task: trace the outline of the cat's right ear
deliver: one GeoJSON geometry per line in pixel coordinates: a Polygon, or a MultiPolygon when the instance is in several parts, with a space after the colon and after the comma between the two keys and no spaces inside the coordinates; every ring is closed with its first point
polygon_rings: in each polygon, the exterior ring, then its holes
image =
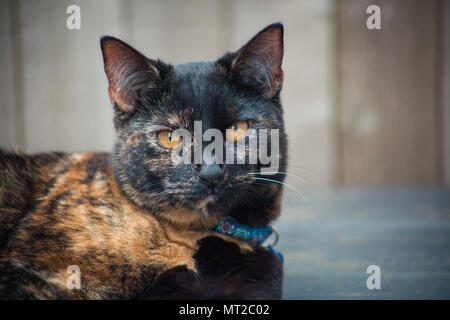
{"type": "Polygon", "coordinates": [[[140,93],[143,89],[147,91],[156,90],[161,79],[161,74],[157,67],[158,62],[150,60],[136,50],[120,40],[109,36],[103,36],[100,41],[104,64],[105,71],[108,79],[109,85],[108,91],[111,102],[123,112],[128,113],[135,111],[136,103],[140,93]]]}

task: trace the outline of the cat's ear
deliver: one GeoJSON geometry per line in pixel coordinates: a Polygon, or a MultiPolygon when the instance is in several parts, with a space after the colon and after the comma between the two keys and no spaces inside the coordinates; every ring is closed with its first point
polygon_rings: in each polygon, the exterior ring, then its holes
{"type": "Polygon", "coordinates": [[[283,71],[281,67],[283,55],[283,25],[279,23],[275,23],[268,26],[257,34],[246,44],[236,52],[229,57],[227,69],[231,72],[231,77],[239,84],[253,91],[257,92],[267,99],[271,98],[277,94],[281,88],[283,80],[283,71]]]}
{"type": "Polygon", "coordinates": [[[134,112],[139,94],[143,89],[147,91],[149,90],[156,89],[157,85],[160,80],[160,73],[156,66],[158,62],[149,59],[122,41],[113,37],[105,36],[100,41],[104,64],[105,71],[108,79],[109,85],[108,89],[111,102],[119,108],[124,113],[134,112]]]}

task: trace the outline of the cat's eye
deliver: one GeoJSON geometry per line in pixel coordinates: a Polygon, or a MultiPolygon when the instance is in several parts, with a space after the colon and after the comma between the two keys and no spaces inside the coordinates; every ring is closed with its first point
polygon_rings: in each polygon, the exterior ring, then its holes
{"type": "Polygon", "coordinates": [[[248,129],[248,122],[246,121],[238,121],[234,123],[226,130],[226,136],[227,140],[232,141],[237,141],[245,137],[247,133],[248,129]]]}
{"type": "Polygon", "coordinates": [[[164,147],[170,149],[174,149],[179,146],[182,142],[183,141],[183,137],[179,135],[178,136],[175,132],[168,130],[164,130],[159,132],[158,131],[157,137],[160,144],[164,147]]]}

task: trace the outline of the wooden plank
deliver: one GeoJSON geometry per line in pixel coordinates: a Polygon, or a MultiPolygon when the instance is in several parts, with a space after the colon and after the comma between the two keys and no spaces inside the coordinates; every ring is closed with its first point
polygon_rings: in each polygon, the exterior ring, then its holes
{"type": "Polygon", "coordinates": [[[359,184],[381,185],[390,184],[436,184],[442,181],[442,167],[440,136],[440,49],[441,41],[439,29],[441,16],[441,1],[371,1],[341,0],[338,6],[339,44],[339,72],[340,88],[338,112],[337,182],[344,185],[359,184]],[[381,30],[369,30],[366,26],[366,8],[373,3],[381,7],[381,30]]]}
{"type": "Polygon", "coordinates": [[[14,66],[18,59],[14,40],[12,34],[17,31],[13,22],[11,13],[13,10],[12,6],[14,5],[12,1],[0,1],[0,36],[2,40],[0,46],[1,46],[0,55],[0,70],[2,70],[2,75],[0,78],[0,95],[1,99],[0,108],[0,147],[12,149],[15,149],[17,141],[16,126],[16,104],[17,102],[16,95],[18,91],[15,85],[19,82],[14,71],[14,66]]]}
{"type": "MultiPolygon", "coordinates": [[[[283,253],[285,259],[283,299],[450,299],[450,261],[447,253],[450,249],[450,201],[447,188],[425,187],[403,188],[393,187],[391,188],[355,188],[319,190],[308,192],[309,199],[316,210],[317,216],[286,214],[286,208],[276,225],[280,233],[280,240],[275,248],[283,253]],[[381,269],[381,290],[369,290],[366,286],[366,281],[369,276],[366,272],[368,265],[378,265],[381,269]]],[[[293,212],[303,212],[305,207],[299,198],[292,202],[293,212]]]]}
{"type": "Polygon", "coordinates": [[[442,91],[442,104],[443,108],[442,112],[443,118],[442,129],[443,139],[442,137],[443,145],[444,173],[445,184],[450,185],[450,0],[445,0],[443,14],[444,14],[443,23],[443,32],[442,36],[443,40],[443,60],[442,58],[443,66],[443,78],[441,87],[442,91]]]}
{"type": "Polygon", "coordinates": [[[99,43],[100,35],[117,32],[121,25],[118,1],[108,1],[104,0],[92,2],[84,0],[77,2],[81,9],[81,30],[67,30],[66,25],[66,9],[69,4],[59,1],[15,1],[17,8],[16,22],[20,27],[20,33],[14,34],[14,38],[21,50],[21,63],[16,66],[15,73],[22,78],[22,91],[19,96],[24,107],[22,114],[18,113],[18,119],[23,125],[23,130],[17,130],[25,136],[21,145],[24,151],[31,153],[43,151],[56,150],[73,152],[92,150],[110,150],[114,136],[112,117],[112,108],[109,102],[107,92],[107,83],[103,68],[99,43]]]}

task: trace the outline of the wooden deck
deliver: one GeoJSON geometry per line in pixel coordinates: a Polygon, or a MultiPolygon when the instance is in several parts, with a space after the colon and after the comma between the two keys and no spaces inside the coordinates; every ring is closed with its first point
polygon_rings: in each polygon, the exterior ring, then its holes
{"type": "Polygon", "coordinates": [[[290,191],[286,192],[282,215],[275,225],[280,229],[280,240],[276,248],[282,252],[285,260],[284,299],[450,299],[450,190],[433,188],[402,189],[389,188],[383,189],[319,190],[304,192],[315,211],[314,216],[301,197],[290,191]],[[381,290],[367,290],[366,281],[369,276],[366,272],[368,265],[378,265],[381,270],[381,290]]]}

